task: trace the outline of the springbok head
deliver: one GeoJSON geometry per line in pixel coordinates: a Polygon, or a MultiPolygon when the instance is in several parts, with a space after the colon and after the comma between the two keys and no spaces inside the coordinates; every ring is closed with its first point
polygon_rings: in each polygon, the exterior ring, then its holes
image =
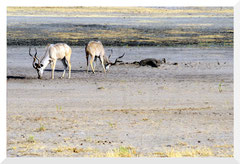
{"type": "Polygon", "coordinates": [[[35,48],[34,47],[35,51],[34,57],[31,53],[31,46],[29,49],[29,54],[33,59],[32,65],[34,69],[36,69],[38,76],[39,79],[41,79],[43,74],[43,69],[42,68],[43,66],[40,62],[39,58],[37,56],[37,49],[35,48]],[[36,61],[37,59],[37,63],[36,61]]]}
{"type": "Polygon", "coordinates": [[[104,65],[105,63],[105,69],[108,70],[109,70],[110,66],[114,65],[118,62],[120,62],[118,59],[122,58],[125,54],[124,52],[123,55],[122,55],[117,58],[116,58],[114,62],[110,62],[110,60],[109,60],[111,56],[113,51],[111,49],[111,54],[107,57],[103,56],[105,57],[104,61],[105,61],[104,65]]]}

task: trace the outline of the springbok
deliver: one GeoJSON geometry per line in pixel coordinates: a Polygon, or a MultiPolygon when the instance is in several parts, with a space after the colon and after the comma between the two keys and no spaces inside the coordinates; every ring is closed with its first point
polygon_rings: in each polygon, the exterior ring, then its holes
{"type": "Polygon", "coordinates": [[[109,60],[111,56],[111,53],[108,58],[105,55],[105,51],[103,45],[100,41],[91,41],[86,45],[85,49],[87,64],[87,73],[89,69],[89,64],[88,59],[89,55],[91,56],[90,63],[93,73],[95,73],[95,69],[96,63],[97,58],[99,58],[103,68],[104,72],[105,74],[107,69],[108,70],[110,66],[115,65],[118,61],[118,59],[122,58],[125,54],[125,53],[121,56],[116,59],[114,63],[110,62],[109,60]],[[93,67],[93,63],[94,61],[94,65],[93,67]]]}
{"type": "Polygon", "coordinates": [[[51,63],[52,75],[52,79],[54,79],[54,72],[57,60],[61,60],[64,66],[63,74],[62,74],[61,78],[63,78],[65,74],[67,66],[69,69],[68,79],[69,78],[71,77],[71,64],[70,60],[72,51],[70,47],[67,44],[63,43],[58,43],[56,44],[51,44],[47,46],[47,49],[44,55],[40,61],[38,57],[37,56],[37,50],[35,47],[35,53],[34,57],[31,53],[31,48],[29,48],[29,55],[33,58],[33,62],[32,65],[35,70],[36,68],[36,70],[38,74],[38,78],[41,79],[45,68],[47,67],[49,63],[51,63]],[[38,62],[35,63],[36,59],[38,62]]]}

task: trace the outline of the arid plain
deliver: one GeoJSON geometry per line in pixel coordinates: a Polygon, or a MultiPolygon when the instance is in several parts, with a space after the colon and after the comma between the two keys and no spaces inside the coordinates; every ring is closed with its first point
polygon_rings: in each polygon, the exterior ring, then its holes
{"type": "Polygon", "coordinates": [[[8,9],[7,36],[8,42],[7,55],[7,157],[54,157],[58,156],[77,157],[177,157],[207,157],[211,156],[224,157],[233,157],[233,8],[116,8],[86,7],[64,8],[24,8],[12,7],[8,9]],[[60,79],[63,67],[61,62],[57,63],[54,81],[50,76],[51,72],[50,65],[44,73],[43,79],[37,79],[37,73],[32,67],[32,60],[28,53],[29,46],[37,46],[38,56],[43,56],[47,43],[67,42],[72,48],[72,79],[60,79]],[[107,56],[113,49],[112,61],[125,52],[125,56],[121,60],[125,63],[112,66],[105,75],[98,61],[95,74],[86,72],[86,63],[84,45],[91,40],[101,40],[105,46],[107,56]],[[130,63],[147,58],[166,59],[166,63],[157,68],[146,66],[138,66],[130,63]]]}

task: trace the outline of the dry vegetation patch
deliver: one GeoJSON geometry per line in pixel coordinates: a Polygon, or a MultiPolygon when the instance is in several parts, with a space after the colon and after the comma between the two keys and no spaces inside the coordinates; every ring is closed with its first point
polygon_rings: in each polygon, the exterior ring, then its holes
{"type": "Polygon", "coordinates": [[[136,17],[142,16],[149,17],[167,17],[172,16],[177,14],[177,16],[192,17],[196,16],[197,17],[215,17],[219,14],[223,14],[226,16],[233,16],[233,8],[196,8],[198,7],[192,8],[169,8],[159,7],[161,8],[153,7],[8,7],[7,12],[8,16],[15,16],[19,15],[32,16],[45,16],[78,17],[117,17],[121,16],[136,17]]]}

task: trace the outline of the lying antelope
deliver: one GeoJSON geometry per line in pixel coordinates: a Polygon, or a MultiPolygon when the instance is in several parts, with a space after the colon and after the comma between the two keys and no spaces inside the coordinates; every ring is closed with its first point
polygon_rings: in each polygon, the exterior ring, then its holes
{"type": "Polygon", "coordinates": [[[56,44],[52,44],[48,45],[45,54],[41,60],[37,57],[37,50],[35,47],[35,53],[34,57],[31,53],[31,48],[29,48],[29,55],[33,58],[33,62],[32,64],[33,68],[37,70],[38,75],[38,79],[39,77],[41,79],[45,68],[47,67],[49,63],[51,63],[52,75],[52,79],[54,79],[54,72],[57,60],[61,60],[64,66],[63,74],[62,74],[61,78],[63,78],[65,74],[67,66],[68,66],[69,70],[68,78],[72,77],[71,76],[71,64],[70,59],[72,51],[70,47],[66,44],[62,43],[58,43],[56,44]],[[39,62],[35,63],[36,59],[39,62]]]}
{"type": "Polygon", "coordinates": [[[90,41],[86,46],[85,48],[87,64],[87,73],[89,69],[89,64],[88,59],[89,55],[91,56],[90,63],[90,65],[92,69],[93,73],[95,73],[95,67],[97,58],[99,58],[103,68],[104,72],[105,74],[107,69],[108,70],[110,66],[115,65],[118,61],[118,59],[123,57],[125,54],[125,53],[121,56],[116,59],[114,63],[110,62],[109,60],[111,55],[108,57],[105,56],[105,51],[103,46],[101,42],[99,41],[90,41]],[[94,65],[93,67],[93,63],[94,61],[94,65]]]}

